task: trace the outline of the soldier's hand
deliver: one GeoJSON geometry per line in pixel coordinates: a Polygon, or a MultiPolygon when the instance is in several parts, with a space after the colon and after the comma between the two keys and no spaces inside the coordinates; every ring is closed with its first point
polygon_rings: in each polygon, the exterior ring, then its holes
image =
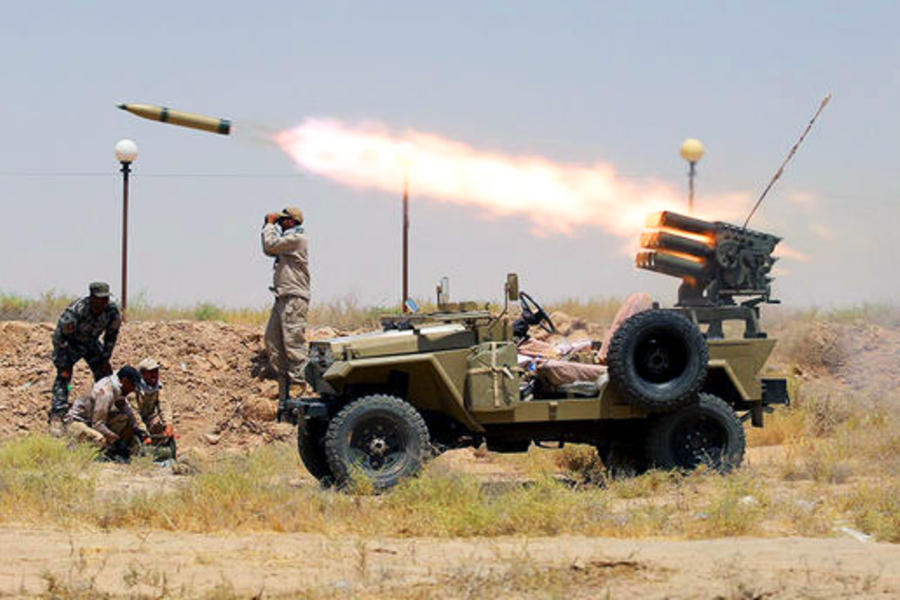
{"type": "Polygon", "coordinates": [[[163,433],[163,435],[169,438],[173,437],[174,436],[174,432],[173,428],[171,424],[166,424],[163,433]]]}
{"type": "Polygon", "coordinates": [[[265,219],[265,223],[268,224],[275,224],[280,216],[276,213],[270,213],[266,215],[265,219]]]}

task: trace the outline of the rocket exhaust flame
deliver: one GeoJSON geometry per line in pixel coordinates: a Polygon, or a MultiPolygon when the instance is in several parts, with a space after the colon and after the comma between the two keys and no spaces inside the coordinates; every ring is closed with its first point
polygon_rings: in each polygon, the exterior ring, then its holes
{"type": "MultiPolygon", "coordinates": [[[[412,191],[418,196],[461,205],[478,207],[489,216],[519,216],[531,219],[535,235],[554,233],[570,234],[579,226],[599,227],[617,236],[634,237],[641,229],[647,214],[685,205],[684,193],[678,189],[661,182],[623,180],[610,164],[600,163],[590,166],[560,164],[539,156],[511,156],[475,149],[465,144],[429,134],[412,131],[396,135],[379,126],[353,127],[332,119],[308,119],[298,126],[275,135],[275,142],[303,169],[349,186],[399,193],[407,168],[412,191]]],[[[719,205],[733,207],[744,205],[733,195],[719,205]]],[[[720,212],[716,218],[729,218],[730,214],[720,212]]]]}

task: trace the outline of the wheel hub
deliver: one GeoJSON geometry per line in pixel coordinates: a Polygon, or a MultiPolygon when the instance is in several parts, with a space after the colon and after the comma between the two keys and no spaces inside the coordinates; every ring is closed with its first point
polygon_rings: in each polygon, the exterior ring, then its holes
{"type": "Polygon", "coordinates": [[[657,347],[648,355],[647,360],[649,368],[657,372],[661,372],[668,368],[669,362],[667,353],[661,348],[657,347]]]}
{"type": "Polygon", "coordinates": [[[383,457],[388,449],[388,445],[384,438],[378,437],[374,437],[369,441],[368,448],[369,452],[371,456],[376,457],[383,457]]]}
{"type": "Polygon", "coordinates": [[[708,462],[715,467],[722,459],[727,443],[724,437],[724,433],[714,424],[703,418],[690,420],[682,425],[676,433],[676,439],[681,440],[675,444],[681,449],[677,451],[680,456],[678,461],[682,467],[692,468],[701,463],[708,462]]]}

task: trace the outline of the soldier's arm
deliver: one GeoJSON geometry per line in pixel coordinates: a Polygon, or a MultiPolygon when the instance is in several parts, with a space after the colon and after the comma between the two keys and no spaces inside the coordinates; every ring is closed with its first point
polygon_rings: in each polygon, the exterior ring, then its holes
{"type": "Polygon", "coordinates": [[[263,252],[269,256],[275,256],[296,250],[306,243],[305,235],[297,231],[280,235],[275,225],[271,224],[266,224],[263,228],[261,236],[263,252]]]}
{"type": "Polygon", "coordinates": [[[111,356],[116,343],[121,325],[121,314],[117,306],[112,306],[111,308],[114,314],[110,320],[104,333],[103,353],[108,357],[111,356]]]}
{"type": "Polygon", "coordinates": [[[127,396],[126,400],[132,412],[136,417],[136,418],[140,418],[141,411],[140,410],[140,396],[136,393],[132,396],[127,396]]]}
{"type": "Polygon", "coordinates": [[[162,392],[162,390],[160,390],[157,397],[158,401],[159,412],[162,418],[164,425],[174,425],[173,418],[173,414],[170,403],[162,392]]]}
{"type": "Polygon", "coordinates": [[[136,416],[136,412],[132,408],[131,404],[126,401],[125,406],[125,412],[129,421],[130,426],[135,435],[139,437],[143,441],[150,437],[149,432],[144,427],[140,418],[136,416]]]}
{"type": "Polygon", "coordinates": [[[76,321],[75,314],[67,307],[60,317],[52,337],[52,340],[55,346],[63,348],[67,346],[76,329],[76,321]]]}
{"type": "Polygon", "coordinates": [[[108,414],[111,406],[114,401],[114,396],[112,391],[103,390],[95,400],[94,411],[93,413],[91,427],[101,433],[110,444],[119,439],[118,435],[113,432],[107,425],[108,414]]]}

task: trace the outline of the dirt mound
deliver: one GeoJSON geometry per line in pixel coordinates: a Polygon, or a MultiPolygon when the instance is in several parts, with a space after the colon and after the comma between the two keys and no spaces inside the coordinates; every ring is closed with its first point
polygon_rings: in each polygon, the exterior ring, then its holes
{"type": "MultiPolygon", "coordinates": [[[[113,358],[114,369],[126,364],[136,365],[145,356],[152,356],[161,362],[163,391],[171,402],[182,447],[242,447],[251,446],[292,435],[291,426],[275,423],[277,388],[267,369],[263,347],[263,333],[260,328],[211,322],[172,321],[127,323],[123,326],[113,358]]],[[[46,431],[46,417],[56,372],[51,362],[51,336],[54,326],[48,323],[0,322],[0,415],[0,439],[7,439],[16,435],[46,431]]],[[[87,391],[92,383],[90,371],[82,360],[75,366],[71,398],[87,391]]],[[[331,328],[322,328],[309,331],[311,339],[320,339],[340,333],[331,328]]]]}
{"type": "MultiPolygon", "coordinates": [[[[181,446],[216,451],[229,448],[252,446],[293,435],[291,426],[275,423],[277,387],[267,370],[263,347],[263,333],[260,327],[193,321],[125,323],[113,359],[115,369],[125,364],[135,365],[149,355],[161,361],[164,392],[173,404],[181,446]]],[[[900,330],[863,323],[851,324],[797,320],[773,334],[780,339],[771,364],[775,369],[792,369],[802,378],[821,378],[848,385],[850,389],[877,387],[886,394],[899,394],[896,374],[900,369],[900,330]]],[[[0,415],[0,440],[29,433],[46,431],[46,415],[56,372],[50,360],[53,323],[0,322],[0,415]]],[[[549,336],[533,327],[535,338],[554,341],[602,338],[605,327],[555,311],[552,316],[562,335],[549,336]]],[[[74,372],[72,397],[86,392],[93,381],[86,365],[80,361],[74,372]]],[[[347,333],[328,326],[310,329],[309,339],[322,339],[347,333]]]]}
{"type": "Polygon", "coordinates": [[[778,341],[773,358],[776,362],[793,368],[796,374],[806,378],[829,376],[837,379],[856,389],[879,385],[886,388],[897,387],[896,374],[900,369],[900,330],[861,322],[845,323],[800,320],[789,323],[783,330],[775,332],[778,341]]]}

